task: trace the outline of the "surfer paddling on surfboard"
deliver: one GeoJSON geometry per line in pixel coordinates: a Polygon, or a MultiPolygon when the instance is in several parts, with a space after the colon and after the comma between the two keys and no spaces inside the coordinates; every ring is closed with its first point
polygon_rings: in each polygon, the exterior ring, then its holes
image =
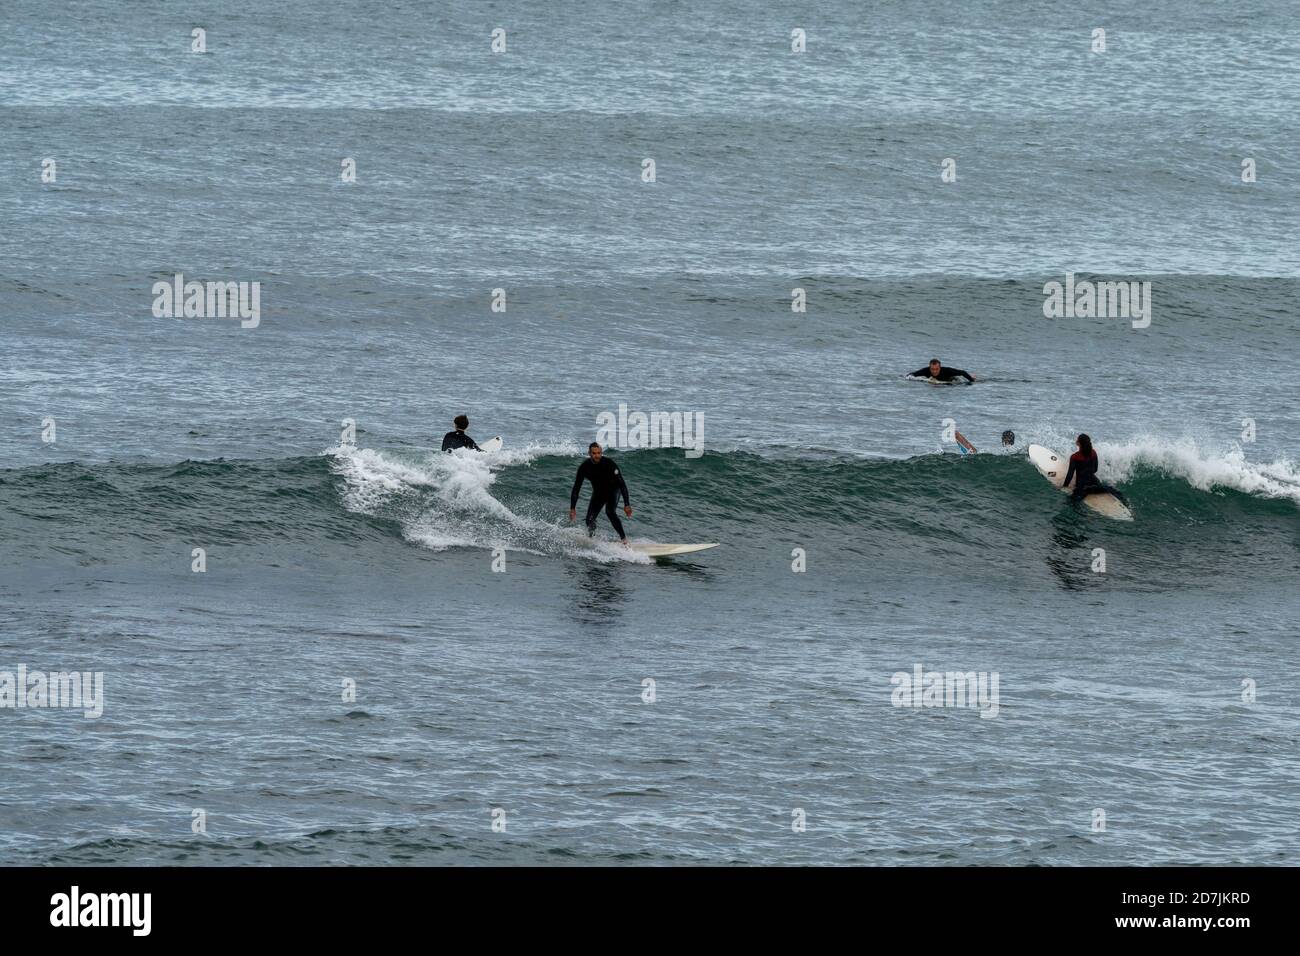
{"type": "Polygon", "coordinates": [[[469,425],[469,421],[466,415],[457,415],[454,421],[455,430],[447,433],[442,442],[441,451],[446,452],[461,448],[467,448],[478,451],[479,447],[465,432],[469,425]]]}
{"type": "Polygon", "coordinates": [[[623,511],[627,517],[631,517],[633,512],[630,503],[627,487],[620,470],[613,460],[603,456],[602,448],[596,441],[589,445],[589,457],[580,465],[572,488],[569,517],[571,521],[576,519],[576,506],[584,479],[590,481],[593,489],[585,520],[589,537],[593,535],[600,510],[604,509],[611,524],[623,543],[627,544],[627,538],[616,510],[618,497],[621,492],[624,503],[623,511]]]}
{"type": "Polygon", "coordinates": [[[1099,458],[1092,446],[1090,436],[1081,433],[1076,438],[1077,451],[1070,457],[1067,473],[1061,487],[1070,491],[1075,500],[1081,500],[1089,494],[1108,493],[1113,495],[1122,503],[1127,506],[1127,499],[1115,488],[1101,483],[1096,476],[1099,465],[1099,458]],[[1070,489],[1071,480],[1075,486],[1070,489]]]}
{"type": "Polygon", "coordinates": [[[965,378],[967,382],[973,384],[975,380],[969,373],[964,370],[943,366],[938,359],[932,359],[927,368],[919,369],[906,377],[943,382],[952,382],[959,378],[965,378]]]}

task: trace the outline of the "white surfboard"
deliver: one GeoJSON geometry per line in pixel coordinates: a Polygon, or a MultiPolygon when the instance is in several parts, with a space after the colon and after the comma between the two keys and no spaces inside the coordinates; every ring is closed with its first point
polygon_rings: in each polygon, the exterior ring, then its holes
{"type": "MultiPolygon", "coordinates": [[[[1062,488],[1069,466],[1068,460],[1041,445],[1029,444],[1028,456],[1039,472],[1059,490],[1068,491],[1062,488]]],[[[1103,492],[1084,496],[1083,502],[1094,510],[1108,517],[1120,520],[1133,520],[1132,512],[1113,494],[1103,492]]]]}
{"type": "Polygon", "coordinates": [[[483,452],[495,452],[501,449],[503,442],[502,437],[498,436],[485,441],[479,446],[479,450],[483,452]]]}
{"type": "Polygon", "coordinates": [[[651,557],[663,557],[687,554],[701,551],[717,547],[718,543],[677,544],[648,542],[639,542],[628,545],[630,549],[651,557]]]}

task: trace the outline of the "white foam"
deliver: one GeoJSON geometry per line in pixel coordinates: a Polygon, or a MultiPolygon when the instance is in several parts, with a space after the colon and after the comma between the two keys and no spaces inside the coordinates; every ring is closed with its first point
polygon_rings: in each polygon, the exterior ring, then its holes
{"type": "Polygon", "coordinates": [[[1288,499],[1300,505],[1300,470],[1296,463],[1284,458],[1266,462],[1252,462],[1244,448],[1235,444],[1219,450],[1206,450],[1189,438],[1172,440],[1149,436],[1142,436],[1123,443],[1098,443],[1096,447],[1102,461],[1101,478],[1107,482],[1121,482],[1129,478],[1137,466],[1155,467],[1167,476],[1181,478],[1194,488],[1208,492],[1227,488],[1262,497],[1288,499]]]}
{"type": "Polygon", "coordinates": [[[573,457],[584,457],[587,453],[586,447],[574,442],[535,442],[521,447],[512,447],[506,444],[501,450],[485,455],[493,465],[508,466],[531,463],[538,458],[550,456],[573,457]]]}
{"type": "MultiPolygon", "coordinates": [[[[1118,442],[1094,441],[1101,463],[1099,477],[1104,483],[1121,484],[1130,479],[1138,467],[1152,468],[1169,477],[1185,480],[1192,488],[1211,493],[1225,489],[1231,489],[1260,497],[1286,499],[1300,505],[1300,466],[1290,459],[1278,458],[1268,461],[1252,461],[1250,447],[1234,443],[1199,442],[1190,436],[1175,439],[1146,434],[1118,442]]],[[[1074,436],[1051,431],[1021,438],[1043,444],[1059,453],[1068,454],[1074,450],[1074,436]]]]}
{"type": "Polygon", "coordinates": [[[583,531],[515,513],[490,494],[498,470],[505,466],[529,463],[542,455],[575,455],[576,446],[537,445],[485,454],[468,450],[420,453],[415,456],[346,446],[329,449],[333,469],[344,481],[343,504],[351,512],[373,516],[383,516],[397,521],[406,540],[435,551],[458,547],[490,549],[502,548],[539,555],[554,554],[583,557],[590,560],[647,563],[649,559],[614,542],[588,538],[583,531]]]}

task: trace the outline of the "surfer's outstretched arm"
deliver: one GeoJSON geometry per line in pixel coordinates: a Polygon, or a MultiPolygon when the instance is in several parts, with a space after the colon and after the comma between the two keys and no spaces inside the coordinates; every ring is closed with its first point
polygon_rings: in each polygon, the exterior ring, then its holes
{"type": "MultiPolygon", "coordinates": [[[[577,474],[573,479],[573,490],[569,494],[569,511],[577,508],[577,496],[582,493],[582,479],[585,479],[589,470],[590,463],[589,460],[577,466],[577,474]]],[[[591,479],[591,500],[597,498],[597,489],[595,489],[595,479],[591,479]]]]}
{"type": "Polygon", "coordinates": [[[616,469],[615,474],[618,481],[618,486],[623,498],[625,508],[630,508],[630,500],[627,486],[620,470],[616,469]]]}
{"type": "Polygon", "coordinates": [[[574,483],[571,492],[570,510],[575,509],[585,475],[588,462],[584,461],[578,468],[574,483]]]}
{"type": "Polygon", "coordinates": [[[959,369],[951,369],[952,377],[965,377],[969,382],[973,384],[975,380],[967,371],[959,369]]]}

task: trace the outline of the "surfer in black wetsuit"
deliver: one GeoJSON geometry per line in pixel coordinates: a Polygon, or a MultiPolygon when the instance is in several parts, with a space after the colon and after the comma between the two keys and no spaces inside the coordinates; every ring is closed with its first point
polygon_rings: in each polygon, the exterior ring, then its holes
{"type": "Polygon", "coordinates": [[[468,417],[462,414],[457,416],[454,420],[455,430],[447,433],[442,442],[441,451],[446,452],[461,448],[468,448],[474,450],[480,450],[475,442],[464,432],[469,425],[468,417]]]}
{"type": "Polygon", "coordinates": [[[584,479],[589,480],[593,489],[585,520],[589,537],[594,533],[597,518],[602,506],[610,522],[622,541],[626,544],[627,538],[616,510],[619,493],[623,496],[625,516],[631,517],[632,513],[626,484],[616,463],[611,459],[604,457],[601,446],[594,441],[589,447],[589,458],[580,465],[572,488],[569,517],[571,521],[576,519],[576,505],[584,479]]]}
{"type": "Polygon", "coordinates": [[[1096,475],[1099,467],[1099,459],[1088,434],[1078,434],[1076,442],[1077,450],[1070,458],[1066,477],[1062,484],[1062,488],[1068,488],[1073,480],[1072,496],[1077,500],[1081,500],[1089,494],[1110,493],[1127,506],[1127,500],[1117,489],[1101,483],[1096,475]]]}
{"type": "Polygon", "coordinates": [[[931,359],[928,368],[921,369],[909,374],[910,378],[933,379],[943,382],[949,382],[955,379],[964,377],[968,382],[973,384],[975,380],[969,373],[964,370],[943,366],[938,359],[931,359]]]}

